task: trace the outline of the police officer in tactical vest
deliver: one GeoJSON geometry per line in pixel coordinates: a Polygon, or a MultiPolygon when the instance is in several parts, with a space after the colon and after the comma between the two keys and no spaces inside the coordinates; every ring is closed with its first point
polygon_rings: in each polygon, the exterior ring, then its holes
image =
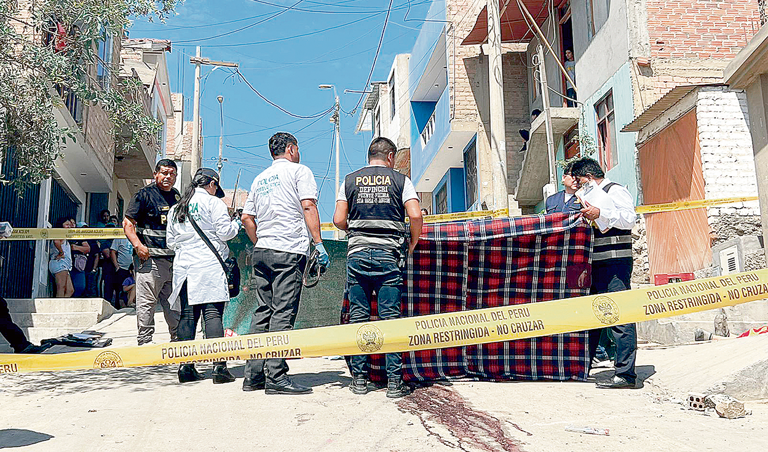
{"type": "MultiPolygon", "coordinates": [[[[615,207],[602,209],[585,203],[581,211],[584,217],[595,223],[592,259],[592,281],[591,294],[597,294],[629,290],[633,264],[631,231],[636,221],[636,216],[634,199],[626,188],[609,180],[596,160],[589,158],[583,158],[574,162],[571,171],[579,187],[590,185],[607,193],[615,207]]],[[[637,343],[636,325],[633,323],[611,327],[616,346],[615,375],[610,381],[596,383],[599,388],[635,388],[637,376],[635,370],[637,343]]],[[[595,356],[602,329],[589,331],[590,362],[595,356]]]]}
{"type": "MultiPolygon", "coordinates": [[[[394,319],[401,316],[401,296],[404,290],[403,274],[407,253],[412,252],[416,245],[422,229],[422,215],[417,194],[410,179],[393,169],[397,148],[391,140],[381,137],[373,140],[368,149],[369,165],[346,176],[344,183],[339,189],[334,216],[334,225],[348,233],[347,281],[351,323],[369,322],[371,307],[370,302],[373,292],[377,293],[378,316],[381,320],[394,319]],[[406,213],[410,220],[410,232],[405,220],[406,213]]],[[[390,353],[385,356],[388,381],[386,397],[394,398],[406,396],[411,391],[402,381],[402,357],[400,353],[390,353]]],[[[366,394],[369,390],[367,355],[351,356],[350,363],[353,379],[350,389],[356,394],[366,394]]],[[[366,333],[374,340],[375,331],[366,333]]]]}
{"type": "Polygon", "coordinates": [[[138,191],[132,199],[125,213],[123,228],[126,236],[133,246],[138,259],[136,271],[136,308],[138,331],[137,343],[141,345],[152,342],[154,331],[154,313],[157,302],[161,303],[172,341],[177,340],[176,333],[181,311],[173,311],[167,301],[172,291],[172,266],[174,253],[166,247],[166,229],[168,222],[167,216],[170,209],[180,198],[180,194],[174,187],[177,176],[177,167],[174,161],[169,159],[162,159],[155,164],[154,181],[138,191]]]}

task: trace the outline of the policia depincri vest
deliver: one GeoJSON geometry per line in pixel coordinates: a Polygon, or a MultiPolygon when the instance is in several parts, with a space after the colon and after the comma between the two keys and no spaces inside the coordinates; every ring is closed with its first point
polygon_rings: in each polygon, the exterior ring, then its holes
{"type": "MultiPolygon", "coordinates": [[[[175,203],[169,203],[161,193],[155,182],[140,190],[140,195],[144,197],[144,210],[137,222],[136,229],[137,235],[142,244],[147,246],[150,256],[157,258],[174,258],[175,252],[167,248],[166,239],[166,231],[168,220],[168,216],[170,209],[175,203]]],[[[170,191],[172,197],[177,201],[180,199],[180,195],[175,188],[170,191]]]]}
{"type": "MultiPolygon", "coordinates": [[[[613,263],[610,261],[632,259],[632,241],[631,230],[627,230],[615,228],[611,228],[607,232],[603,233],[598,229],[594,229],[594,238],[592,258],[593,262],[603,265],[613,263]]],[[[611,182],[603,186],[603,190],[608,194],[611,187],[619,184],[611,182]]]]}
{"type": "Polygon", "coordinates": [[[406,177],[393,169],[382,166],[367,166],[346,176],[345,181],[345,193],[349,207],[348,220],[348,255],[370,248],[394,251],[400,257],[405,256],[407,248],[407,226],[405,220],[405,207],[402,199],[406,177]]]}

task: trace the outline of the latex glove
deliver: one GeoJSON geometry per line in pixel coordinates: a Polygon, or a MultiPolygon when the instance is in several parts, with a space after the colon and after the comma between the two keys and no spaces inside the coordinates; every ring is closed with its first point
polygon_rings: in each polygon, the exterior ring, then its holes
{"type": "Polygon", "coordinates": [[[323,246],[322,242],[314,245],[319,254],[318,257],[318,262],[321,267],[327,268],[330,262],[330,258],[329,255],[323,246]]]}

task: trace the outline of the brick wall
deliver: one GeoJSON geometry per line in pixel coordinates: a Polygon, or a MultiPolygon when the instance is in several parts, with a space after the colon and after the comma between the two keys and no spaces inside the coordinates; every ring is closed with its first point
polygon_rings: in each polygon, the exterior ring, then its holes
{"type": "Polygon", "coordinates": [[[502,55],[503,89],[504,95],[505,129],[507,158],[508,192],[514,192],[520,172],[525,154],[519,152],[524,143],[519,133],[521,129],[530,129],[530,112],[528,102],[528,76],[525,61],[525,52],[509,52],[502,55]]]}
{"type": "MultiPolygon", "coordinates": [[[[478,141],[478,152],[480,156],[488,144],[490,129],[488,56],[482,52],[480,46],[460,46],[458,42],[474,28],[475,19],[485,3],[466,0],[456,0],[447,4],[448,18],[454,17],[454,28],[452,32],[457,35],[457,44],[454,51],[450,33],[447,42],[449,72],[453,111],[453,120],[477,124],[479,134],[486,135],[478,141]],[[453,58],[455,53],[455,65],[453,58]]],[[[517,152],[524,145],[518,130],[530,128],[530,117],[528,101],[528,78],[524,52],[512,51],[505,47],[502,51],[502,65],[505,121],[505,137],[507,157],[508,192],[512,193],[516,185],[524,154],[517,152]]],[[[483,162],[481,157],[478,167],[481,181],[490,181],[490,174],[487,162],[483,162]]]]}
{"type": "MultiPolygon", "coordinates": [[[[87,144],[104,167],[108,174],[112,174],[114,170],[115,146],[115,131],[106,111],[100,105],[86,104],[82,128],[87,144]]],[[[110,80],[109,89],[118,89],[118,79],[121,50],[121,44],[120,39],[113,39],[112,58],[109,68],[110,80]]],[[[96,80],[96,66],[92,65],[89,69],[92,77],[96,80]]]]}
{"type": "Polygon", "coordinates": [[[652,57],[687,58],[732,58],[747,43],[760,27],[758,4],[758,0],[647,0],[648,27],[652,57]]]}
{"type": "MultiPolygon", "coordinates": [[[[697,120],[702,159],[702,167],[705,184],[706,199],[757,195],[757,186],[751,137],[748,125],[747,105],[746,96],[743,92],[734,92],[725,87],[704,87],[698,92],[697,111],[697,120]]],[[[759,225],[759,207],[756,201],[747,203],[708,208],[708,215],[711,224],[717,216],[733,214],[746,217],[756,217],[759,225]]]]}

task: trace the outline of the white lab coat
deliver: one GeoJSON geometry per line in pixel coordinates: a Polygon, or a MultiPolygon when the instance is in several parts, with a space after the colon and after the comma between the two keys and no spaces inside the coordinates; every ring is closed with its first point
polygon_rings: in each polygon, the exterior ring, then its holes
{"type": "MultiPolygon", "coordinates": [[[[181,304],[179,296],[183,283],[187,282],[188,301],[190,305],[195,305],[228,301],[230,299],[226,276],[219,262],[210,249],[200,237],[188,219],[183,224],[174,220],[176,205],[168,213],[167,246],[176,252],[173,262],[172,294],[168,300],[173,310],[181,310],[181,304]]],[[[226,242],[236,236],[240,227],[238,223],[230,219],[225,203],[201,188],[196,188],[193,196],[190,201],[190,209],[200,229],[205,233],[224,260],[228,257],[229,249],[226,242]]]]}

